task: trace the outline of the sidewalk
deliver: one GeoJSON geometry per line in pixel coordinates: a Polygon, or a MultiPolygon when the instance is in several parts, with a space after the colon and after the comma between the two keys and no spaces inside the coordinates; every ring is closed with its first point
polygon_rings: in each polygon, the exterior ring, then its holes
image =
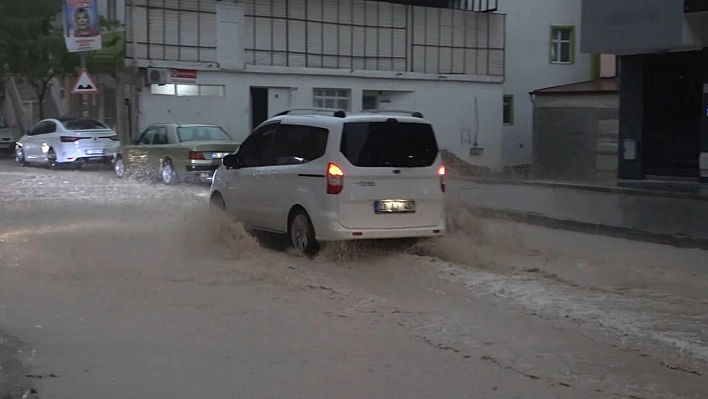
{"type": "Polygon", "coordinates": [[[453,181],[449,183],[451,199],[455,199],[475,212],[484,216],[509,218],[519,221],[552,227],[625,237],[640,240],[708,249],[708,202],[702,197],[702,193],[695,193],[698,197],[672,197],[658,193],[654,197],[645,191],[638,194],[628,191],[610,191],[590,190],[562,185],[498,184],[453,181]]]}

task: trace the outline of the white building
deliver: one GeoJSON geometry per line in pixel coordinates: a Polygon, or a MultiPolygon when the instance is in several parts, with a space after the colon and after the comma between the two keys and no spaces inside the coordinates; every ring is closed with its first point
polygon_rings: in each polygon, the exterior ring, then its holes
{"type": "Polygon", "coordinates": [[[118,87],[119,121],[132,120],[132,127],[118,126],[135,138],[149,123],[170,121],[217,123],[243,140],[255,125],[278,112],[289,108],[321,106],[356,111],[373,108],[404,109],[420,111],[433,123],[438,134],[441,148],[450,150],[468,162],[497,169],[502,167],[503,84],[505,68],[505,16],[501,14],[415,6],[375,1],[349,0],[125,0],[127,57],[126,64],[133,72],[121,77],[118,87]]]}
{"type": "Polygon", "coordinates": [[[498,11],[506,14],[506,79],[503,86],[504,94],[503,146],[502,157],[504,166],[532,164],[533,119],[533,106],[530,93],[536,89],[584,81],[599,77],[599,58],[580,53],[581,0],[547,0],[539,1],[517,0],[498,0],[498,11]]]}

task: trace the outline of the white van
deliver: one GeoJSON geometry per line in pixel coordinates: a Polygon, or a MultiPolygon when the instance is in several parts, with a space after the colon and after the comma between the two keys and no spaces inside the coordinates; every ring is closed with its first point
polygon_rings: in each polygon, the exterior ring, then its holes
{"type": "Polygon", "coordinates": [[[443,236],[446,230],[444,212],[445,170],[432,126],[417,112],[395,111],[373,111],[347,116],[343,111],[320,109],[298,109],[283,112],[260,125],[242,144],[238,152],[223,158],[223,166],[216,171],[211,186],[211,205],[222,210],[251,229],[287,234],[295,250],[302,254],[313,255],[319,248],[318,243],[330,241],[443,236]]]}

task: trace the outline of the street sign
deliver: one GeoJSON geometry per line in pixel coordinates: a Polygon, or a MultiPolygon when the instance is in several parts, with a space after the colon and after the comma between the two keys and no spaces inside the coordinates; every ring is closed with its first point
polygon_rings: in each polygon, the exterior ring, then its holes
{"type": "Polygon", "coordinates": [[[99,93],[98,87],[85,69],[82,69],[71,93],[74,94],[95,94],[99,93]]]}
{"type": "Polygon", "coordinates": [[[197,76],[198,72],[196,70],[182,69],[172,69],[170,73],[171,83],[197,83],[197,76]]]}

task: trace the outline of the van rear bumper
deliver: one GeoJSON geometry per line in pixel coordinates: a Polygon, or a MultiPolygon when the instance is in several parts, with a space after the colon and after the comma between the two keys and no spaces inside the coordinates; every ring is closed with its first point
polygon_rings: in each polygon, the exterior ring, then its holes
{"type": "Polygon", "coordinates": [[[353,229],[347,228],[336,222],[330,223],[315,229],[316,239],[321,242],[337,241],[358,240],[388,239],[409,238],[439,237],[446,235],[446,226],[444,220],[441,219],[437,225],[433,226],[406,228],[378,229],[353,229]]]}

